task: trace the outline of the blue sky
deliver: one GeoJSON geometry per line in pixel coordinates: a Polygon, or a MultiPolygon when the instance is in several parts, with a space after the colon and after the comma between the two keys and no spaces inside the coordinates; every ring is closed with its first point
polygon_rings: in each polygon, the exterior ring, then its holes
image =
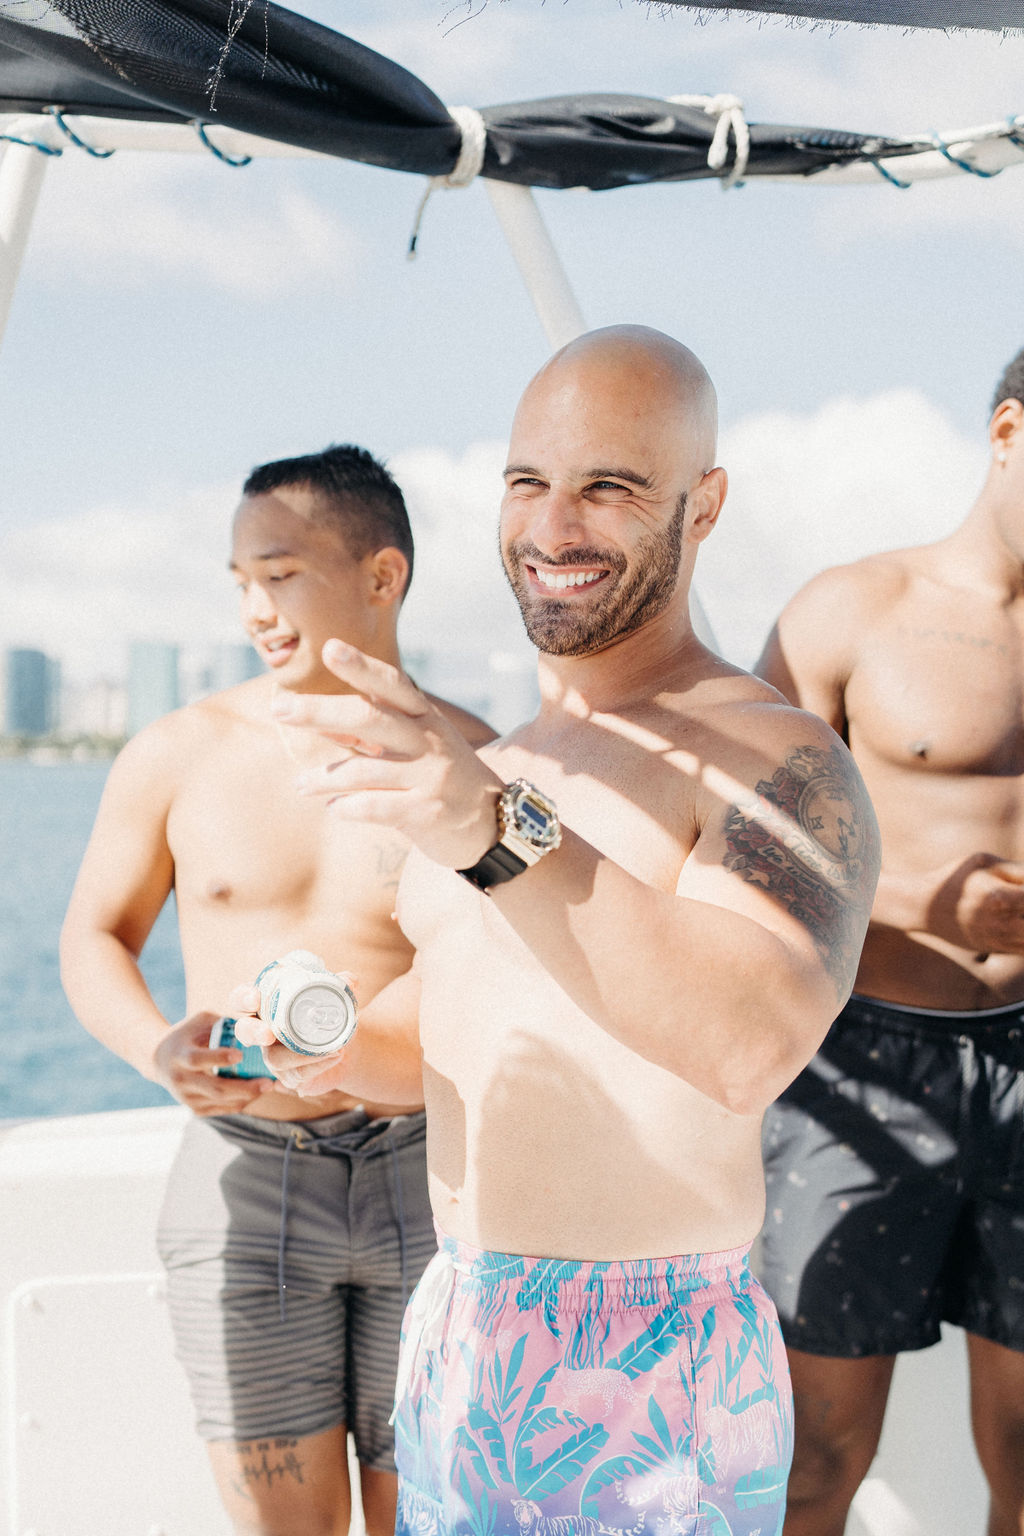
{"type": "MultiPolygon", "coordinates": [[[[4,600],[0,607],[0,644],[37,644],[62,655],[70,673],[117,672],[126,640],[143,634],[178,639],[187,647],[235,634],[233,599],[224,564],[229,518],[239,483],[253,463],[343,439],[387,456],[408,490],[422,559],[404,625],[410,646],[520,646],[516,617],[498,576],[493,537],[503,440],[519,390],[547,353],[543,336],[480,186],[431,199],[415,264],[404,255],[422,184],[416,178],[340,162],[266,161],[232,172],[210,158],[122,154],[102,163],[71,152],[50,167],[0,362],[4,600]]],[[[779,603],[822,564],[945,532],[965,511],[982,475],[988,398],[1003,364],[1024,342],[1020,273],[1024,254],[1024,162],[990,182],[964,176],[911,189],[749,185],[724,195],[716,183],[538,195],[588,324],[638,320],[679,335],[703,357],[720,389],[723,459],[734,480],[726,515],[698,565],[699,587],[727,652],[749,663],[779,603]]],[[[729,91],[744,99],[748,119],[903,134],[993,122],[1024,109],[1024,41],[711,18],[617,0],[390,1],[386,4],[318,2],[297,7],[405,64],[449,103],[477,105],[609,88],[648,95],[729,91]]]]}

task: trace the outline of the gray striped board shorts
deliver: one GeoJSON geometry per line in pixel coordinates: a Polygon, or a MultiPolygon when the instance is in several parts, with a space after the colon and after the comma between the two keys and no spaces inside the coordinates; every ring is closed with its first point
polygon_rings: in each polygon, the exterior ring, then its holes
{"type": "Polygon", "coordinates": [[[188,1374],[200,1436],[211,1441],[303,1436],[344,1424],[352,1430],[360,1463],[377,1470],[394,1471],[392,1411],[401,1322],[406,1300],[437,1247],[427,1192],[424,1113],[373,1120],[358,1109],[308,1122],[277,1122],[244,1115],[189,1119],[169,1180],[156,1236],[168,1279],[168,1300],[177,1353],[188,1374]]]}

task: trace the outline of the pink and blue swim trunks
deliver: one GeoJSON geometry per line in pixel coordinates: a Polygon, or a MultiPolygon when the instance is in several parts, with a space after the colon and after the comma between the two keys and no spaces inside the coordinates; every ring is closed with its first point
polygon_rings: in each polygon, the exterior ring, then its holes
{"type": "Polygon", "coordinates": [[[606,1532],[659,1536],[781,1536],[792,1449],[792,1402],[784,1348],[773,1305],[749,1271],[746,1249],[662,1259],[592,1262],[534,1258],[476,1249],[441,1234],[439,1252],[424,1274],[406,1314],[396,1400],[396,1458],[400,1480],[397,1536],[593,1536],[606,1532]]]}

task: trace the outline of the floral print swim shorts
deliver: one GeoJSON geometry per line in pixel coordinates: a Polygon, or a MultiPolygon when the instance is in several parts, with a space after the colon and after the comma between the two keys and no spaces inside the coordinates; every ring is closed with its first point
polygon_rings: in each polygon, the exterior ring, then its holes
{"type": "Polygon", "coordinates": [[[594,1536],[600,1532],[671,1536],[780,1536],[792,1446],[792,1406],[785,1352],[773,1306],[749,1271],[746,1249],[662,1259],[592,1262],[535,1258],[476,1249],[440,1234],[440,1251],[428,1267],[406,1313],[396,1401],[396,1457],[400,1480],[397,1536],[594,1536]]]}

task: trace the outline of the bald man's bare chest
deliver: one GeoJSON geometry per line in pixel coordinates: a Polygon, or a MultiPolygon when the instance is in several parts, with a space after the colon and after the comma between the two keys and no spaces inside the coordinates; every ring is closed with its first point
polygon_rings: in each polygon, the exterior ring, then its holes
{"type": "MultiPolygon", "coordinates": [[[[562,823],[646,885],[669,892],[675,890],[683,864],[698,838],[705,801],[700,782],[708,740],[701,735],[692,750],[679,748],[666,732],[621,721],[596,719],[565,737],[487,749],[483,756],[505,782],[520,776],[539,786],[556,804],[562,823]]],[[[408,937],[418,949],[441,937],[465,957],[479,943],[491,957],[506,937],[510,962],[519,967],[523,957],[502,923],[479,922],[480,898],[463,881],[452,879],[415,853],[402,883],[400,919],[408,937]],[[454,938],[461,924],[466,926],[460,938],[454,938]]]]}

